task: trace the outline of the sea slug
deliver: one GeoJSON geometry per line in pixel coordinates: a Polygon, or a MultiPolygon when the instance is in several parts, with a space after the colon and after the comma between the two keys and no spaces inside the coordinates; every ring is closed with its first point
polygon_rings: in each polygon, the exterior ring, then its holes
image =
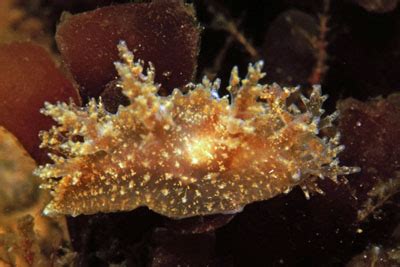
{"type": "Polygon", "coordinates": [[[250,65],[245,79],[239,79],[237,67],[233,69],[228,90],[230,95],[221,97],[218,92],[220,80],[212,82],[204,78],[201,84],[187,86],[192,88],[186,95],[175,89],[171,95],[164,97],[157,94],[159,87],[154,81],[155,71],[152,65],[144,72],[143,62],[136,61],[123,40],[118,46],[122,62],[114,63],[120,78],[118,85],[131,103],[127,106],[120,105],[116,114],[107,112],[102,101],[93,99],[84,108],[71,103],[45,104],[44,114],[52,117],[59,125],[41,133],[42,147],[50,149],[53,163],[38,167],[35,173],[44,180],[42,187],[50,190],[53,197],[43,212],[48,215],[59,214],[77,215],[132,210],[140,206],[146,206],[158,213],[174,218],[181,218],[190,216],[237,212],[247,204],[256,201],[268,199],[287,191],[299,184],[305,192],[319,190],[315,183],[318,178],[328,177],[334,180],[339,176],[359,171],[356,167],[339,166],[337,155],[344,147],[339,144],[339,134],[322,137],[320,130],[324,128],[333,128],[332,123],[338,113],[323,117],[324,110],[320,107],[327,97],[321,95],[320,87],[315,85],[308,99],[300,94],[297,88],[281,88],[278,84],[266,85],[258,83],[265,74],[261,72],[262,62],[250,65]],[[290,99],[297,97],[299,103],[290,99]]]}

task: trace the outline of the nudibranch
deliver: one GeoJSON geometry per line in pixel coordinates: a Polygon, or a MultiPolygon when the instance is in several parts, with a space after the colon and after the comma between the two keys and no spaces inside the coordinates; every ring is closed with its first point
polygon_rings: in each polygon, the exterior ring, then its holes
{"type": "Polygon", "coordinates": [[[220,81],[211,82],[206,78],[198,85],[187,85],[192,89],[185,94],[176,89],[168,96],[164,97],[157,94],[160,85],[154,83],[155,71],[152,65],[144,72],[143,61],[136,61],[124,42],[118,45],[121,61],[114,63],[119,76],[118,86],[131,103],[126,106],[120,106],[115,114],[109,113],[102,102],[93,99],[84,107],[79,107],[72,103],[45,104],[44,114],[52,117],[59,124],[41,134],[42,146],[54,151],[49,155],[54,162],[38,168],[35,173],[44,180],[42,187],[50,190],[53,197],[43,212],[48,215],[59,214],[77,215],[132,210],[140,206],[146,206],[158,213],[174,218],[221,213],[231,213],[239,211],[248,203],[269,199],[298,185],[306,191],[317,190],[316,181],[319,177],[328,177],[334,180],[340,175],[350,174],[359,170],[354,167],[339,166],[337,155],[344,147],[339,144],[339,134],[321,138],[320,129],[332,127],[332,122],[338,113],[323,117],[324,110],[320,107],[327,97],[321,95],[320,87],[314,86],[309,99],[298,92],[298,88],[282,88],[276,84],[268,85],[258,83],[265,74],[261,72],[262,62],[250,65],[245,79],[239,79],[237,68],[233,68],[228,88],[229,96],[220,97],[218,93],[220,81]],[[287,98],[299,95],[300,104],[296,105],[287,98]]]}

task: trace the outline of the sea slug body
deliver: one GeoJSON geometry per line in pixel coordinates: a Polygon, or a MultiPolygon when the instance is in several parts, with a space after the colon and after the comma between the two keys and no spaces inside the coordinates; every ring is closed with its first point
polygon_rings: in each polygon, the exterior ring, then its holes
{"type": "Polygon", "coordinates": [[[356,172],[359,168],[340,166],[336,155],[345,148],[339,144],[339,134],[324,138],[319,131],[324,128],[333,128],[332,122],[338,113],[323,117],[321,106],[325,99],[318,86],[314,86],[309,98],[302,96],[296,88],[281,88],[278,84],[264,85],[258,82],[265,74],[261,72],[262,62],[250,65],[246,79],[239,79],[237,67],[233,69],[228,90],[231,97],[218,95],[219,81],[211,82],[206,78],[185,95],[176,88],[170,96],[164,97],[157,94],[159,87],[154,81],[155,72],[151,63],[146,74],[143,70],[143,63],[135,60],[123,41],[118,46],[122,62],[115,63],[120,79],[118,85],[131,103],[127,106],[120,106],[115,114],[107,112],[101,100],[97,102],[93,99],[84,107],[63,103],[52,104],[46,103],[42,112],[55,120],[59,125],[41,134],[42,146],[54,151],[51,157],[54,163],[39,167],[36,172],[44,181],[42,187],[51,190],[53,198],[44,211],[47,215],[60,214],[77,215],[132,210],[140,206],[146,206],[159,213],[174,218],[233,212],[252,202],[271,198],[281,193],[289,191],[298,184],[307,192],[317,190],[316,181],[319,177],[328,177],[336,181],[337,176],[356,172]],[[300,96],[300,104],[288,100],[293,96],[300,96]]]}

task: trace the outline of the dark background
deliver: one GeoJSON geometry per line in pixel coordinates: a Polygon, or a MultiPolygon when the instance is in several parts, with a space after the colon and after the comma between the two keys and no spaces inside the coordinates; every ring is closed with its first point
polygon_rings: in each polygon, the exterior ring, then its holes
{"type": "MultiPolygon", "coordinates": [[[[123,263],[130,266],[191,266],[345,266],[353,256],[363,251],[369,244],[384,244],[399,221],[398,211],[393,203],[383,207],[378,216],[373,216],[362,222],[356,220],[356,209],[355,200],[329,182],[324,182],[322,186],[327,192],[328,197],[316,196],[307,201],[301,190],[296,188],[289,194],[266,201],[251,204],[233,218],[219,217],[208,218],[217,230],[204,233],[186,233],[187,225],[204,225],[204,219],[191,219],[181,222],[174,221],[142,208],[126,213],[102,214],[69,218],[69,227],[74,248],[79,252],[78,266],[106,266],[110,263],[123,263]]],[[[333,111],[338,100],[352,97],[362,101],[396,92],[400,86],[400,16],[396,1],[353,0],[315,1],[308,0],[224,1],[203,0],[192,1],[200,23],[203,28],[201,46],[198,62],[197,79],[205,75],[222,78],[222,87],[227,84],[232,67],[238,65],[242,76],[246,73],[247,64],[261,59],[265,60],[266,80],[288,86],[300,85],[306,93],[312,83],[321,83],[323,92],[330,96],[326,106],[329,111],[333,111]]],[[[85,0],[50,0],[32,2],[31,12],[46,19],[49,27],[53,33],[62,11],[76,13],[102,6],[131,1],[85,0]]]]}

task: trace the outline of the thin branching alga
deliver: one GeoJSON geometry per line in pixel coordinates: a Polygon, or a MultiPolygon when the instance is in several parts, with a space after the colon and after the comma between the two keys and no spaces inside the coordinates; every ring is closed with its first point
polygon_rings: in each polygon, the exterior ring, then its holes
{"type": "Polygon", "coordinates": [[[59,125],[41,134],[42,146],[54,151],[50,155],[54,163],[39,167],[36,172],[44,181],[42,187],[52,191],[53,199],[46,207],[45,214],[68,214],[73,215],[132,210],[140,206],[146,206],[159,213],[175,218],[221,213],[239,212],[247,203],[271,198],[283,192],[289,192],[295,185],[300,185],[308,195],[308,191],[320,191],[316,183],[318,177],[328,177],[335,181],[338,175],[345,175],[358,171],[356,167],[339,166],[337,155],[344,147],[339,144],[339,133],[331,137],[321,137],[320,129],[333,128],[332,123],[338,113],[322,117],[324,110],[320,107],[327,97],[321,95],[320,87],[315,86],[309,98],[300,95],[297,88],[282,88],[276,84],[268,85],[260,84],[262,61],[250,66],[245,79],[239,79],[237,67],[233,69],[228,89],[230,96],[219,97],[219,79],[212,83],[206,78],[184,95],[176,88],[170,96],[164,97],[157,95],[159,87],[154,81],[155,71],[152,64],[144,74],[143,63],[135,60],[125,43],[121,42],[118,47],[122,61],[115,63],[120,79],[118,85],[131,102],[128,106],[119,106],[116,114],[107,112],[101,100],[91,100],[86,107],[79,107],[72,103],[46,104],[42,112],[55,120],[59,125]],[[301,102],[298,106],[287,99],[299,94],[301,102]]]}

